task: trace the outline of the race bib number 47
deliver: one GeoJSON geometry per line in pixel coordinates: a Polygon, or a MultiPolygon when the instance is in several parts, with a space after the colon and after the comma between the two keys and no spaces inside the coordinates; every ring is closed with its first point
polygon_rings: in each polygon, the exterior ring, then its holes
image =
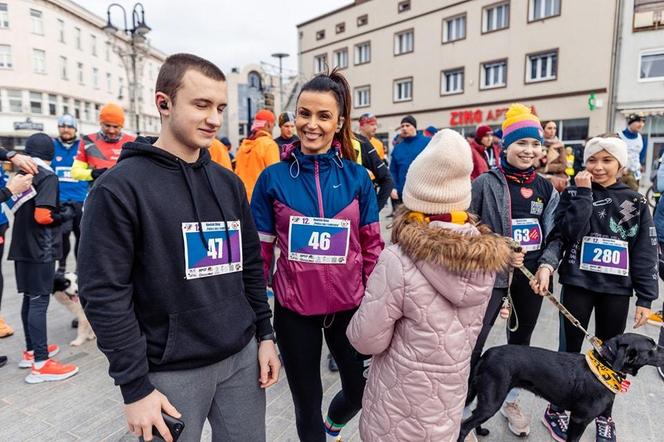
{"type": "Polygon", "coordinates": [[[349,220],[344,220],[291,216],[289,228],[288,260],[321,264],[345,264],[348,252],[351,225],[349,220]]]}
{"type": "Polygon", "coordinates": [[[182,223],[182,229],[185,253],[185,279],[194,279],[230,273],[242,271],[242,248],[241,227],[239,221],[228,221],[228,232],[224,222],[202,222],[202,236],[199,223],[195,222],[182,223]]]}
{"type": "Polygon", "coordinates": [[[582,243],[580,269],[588,271],[615,275],[624,276],[629,276],[629,259],[628,242],[614,239],[593,237],[585,236],[582,243]]]}

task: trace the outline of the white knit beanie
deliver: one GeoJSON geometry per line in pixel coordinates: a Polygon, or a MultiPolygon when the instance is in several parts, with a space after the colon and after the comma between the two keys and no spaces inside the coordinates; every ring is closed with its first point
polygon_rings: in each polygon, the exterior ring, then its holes
{"type": "Polygon", "coordinates": [[[605,150],[617,160],[621,167],[626,167],[628,164],[628,155],[626,142],[619,138],[609,137],[605,138],[599,137],[595,137],[588,141],[585,146],[584,153],[584,164],[586,163],[589,157],[603,150],[605,150]]]}
{"type": "Polygon", "coordinates": [[[449,129],[444,129],[435,134],[424,150],[420,153],[412,163],[408,171],[403,192],[403,202],[408,209],[432,215],[437,214],[450,213],[454,211],[465,211],[469,208],[471,200],[471,182],[470,177],[473,167],[471,149],[467,141],[456,131],[449,129]]]}

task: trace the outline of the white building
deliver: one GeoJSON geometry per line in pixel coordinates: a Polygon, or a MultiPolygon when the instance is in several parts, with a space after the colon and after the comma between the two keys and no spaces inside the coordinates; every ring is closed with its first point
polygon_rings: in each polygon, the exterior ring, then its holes
{"type": "MultiPolygon", "coordinates": [[[[71,112],[79,121],[79,133],[84,134],[99,131],[98,114],[100,107],[109,102],[121,104],[127,113],[125,130],[136,132],[135,121],[129,121],[129,98],[127,74],[119,55],[114,52],[103,29],[107,21],[69,0],[0,0],[0,145],[7,148],[22,148],[25,138],[35,131],[43,131],[52,135],[57,135],[57,116],[71,112]]],[[[147,54],[142,62],[142,87],[139,92],[140,130],[142,134],[153,134],[159,132],[159,115],[153,104],[154,87],[159,68],[166,56],[158,50],[147,47],[147,54]]],[[[114,37],[116,46],[128,47],[128,39],[118,35],[114,37]]]]}
{"type": "Polygon", "coordinates": [[[646,124],[642,133],[647,139],[646,170],[645,177],[649,177],[653,161],[659,158],[664,150],[664,0],[623,0],[621,16],[621,37],[616,49],[618,54],[617,72],[615,86],[615,103],[613,127],[615,131],[622,131],[626,125],[625,117],[631,113],[643,113],[646,117],[646,124]]]}

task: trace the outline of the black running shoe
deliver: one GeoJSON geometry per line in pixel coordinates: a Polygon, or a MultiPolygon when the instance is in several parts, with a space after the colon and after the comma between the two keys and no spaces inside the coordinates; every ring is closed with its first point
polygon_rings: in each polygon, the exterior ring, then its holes
{"type": "Polygon", "coordinates": [[[611,417],[605,418],[607,417],[600,416],[595,419],[596,427],[596,442],[617,442],[615,424],[611,417]]]}
{"type": "Polygon", "coordinates": [[[337,372],[340,370],[339,369],[336,362],[331,354],[328,353],[328,367],[329,371],[333,372],[337,372]]]}
{"type": "Polygon", "coordinates": [[[78,320],[79,319],[73,319],[71,323],[71,327],[75,329],[78,328],[79,323],[78,320]]]}
{"type": "Polygon", "coordinates": [[[545,426],[553,439],[559,442],[565,442],[567,438],[567,431],[569,423],[569,416],[564,412],[551,411],[551,405],[549,404],[546,409],[542,419],[542,422],[545,426]]]}
{"type": "Polygon", "coordinates": [[[8,359],[7,356],[0,356],[0,367],[1,367],[7,364],[8,359]]]}

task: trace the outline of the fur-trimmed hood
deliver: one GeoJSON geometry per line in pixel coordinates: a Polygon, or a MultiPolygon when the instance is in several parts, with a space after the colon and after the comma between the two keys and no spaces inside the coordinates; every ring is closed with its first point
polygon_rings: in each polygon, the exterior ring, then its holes
{"type": "Polygon", "coordinates": [[[420,223],[410,223],[404,226],[399,234],[398,243],[405,254],[414,262],[425,262],[437,267],[444,267],[454,273],[479,272],[495,272],[507,270],[510,262],[511,252],[507,239],[494,234],[484,225],[475,226],[467,223],[462,225],[435,221],[428,225],[420,223]]]}

